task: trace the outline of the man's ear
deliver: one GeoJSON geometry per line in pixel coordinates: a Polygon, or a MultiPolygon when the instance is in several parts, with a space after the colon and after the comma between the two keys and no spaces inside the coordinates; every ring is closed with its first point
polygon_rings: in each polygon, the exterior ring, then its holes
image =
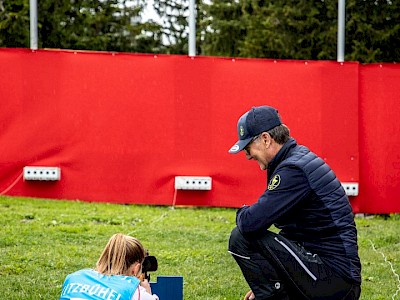
{"type": "Polygon", "coordinates": [[[271,145],[272,139],[269,133],[267,132],[263,132],[261,135],[261,139],[264,144],[265,144],[267,148],[271,145]]]}

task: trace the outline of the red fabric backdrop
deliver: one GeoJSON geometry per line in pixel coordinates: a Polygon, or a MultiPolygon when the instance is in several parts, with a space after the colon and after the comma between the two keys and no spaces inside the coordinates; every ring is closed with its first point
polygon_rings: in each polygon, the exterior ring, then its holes
{"type": "Polygon", "coordinates": [[[360,71],[360,98],[359,102],[360,116],[359,128],[360,144],[360,186],[360,194],[357,200],[360,211],[372,213],[391,213],[400,212],[400,203],[399,199],[400,191],[400,123],[398,119],[400,115],[400,64],[372,64],[363,66],[360,71]]]}
{"type": "Polygon", "coordinates": [[[399,125],[393,121],[400,109],[395,106],[399,93],[399,66],[386,64],[381,68],[374,65],[364,66],[357,63],[340,63],[324,61],[294,61],[197,57],[111,53],[15,49],[0,49],[0,140],[2,147],[0,158],[0,193],[12,184],[21,173],[24,166],[57,166],[61,168],[61,180],[53,182],[27,181],[20,180],[5,194],[39,197],[105,202],[171,205],[175,196],[177,205],[237,207],[254,202],[266,186],[266,177],[254,162],[247,162],[243,154],[231,155],[226,152],[237,139],[236,124],[238,117],[253,106],[266,104],[277,107],[296,140],[308,146],[326,160],[342,182],[360,182],[360,195],[351,199],[355,212],[391,212],[400,211],[396,195],[400,188],[398,184],[399,157],[396,152],[399,125]],[[174,195],[174,177],[179,175],[212,176],[212,191],[179,191],[174,195]],[[387,126],[382,120],[390,120],[390,134],[383,136],[387,126]],[[385,99],[376,106],[376,98],[385,99]]]}

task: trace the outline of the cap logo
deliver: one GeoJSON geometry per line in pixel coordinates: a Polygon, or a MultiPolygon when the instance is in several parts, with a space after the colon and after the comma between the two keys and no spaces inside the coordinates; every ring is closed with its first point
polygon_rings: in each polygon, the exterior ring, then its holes
{"type": "Polygon", "coordinates": [[[276,174],[270,181],[268,185],[268,190],[273,190],[275,189],[280,185],[281,179],[279,174],[276,174]]]}
{"type": "Polygon", "coordinates": [[[237,152],[239,149],[239,145],[234,145],[234,147],[233,145],[229,151],[230,152],[237,152]]]}
{"type": "Polygon", "coordinates": [[[239,129],[239,133],[242,138],[244,134],[244,129],[242,124],[239,129]]]}

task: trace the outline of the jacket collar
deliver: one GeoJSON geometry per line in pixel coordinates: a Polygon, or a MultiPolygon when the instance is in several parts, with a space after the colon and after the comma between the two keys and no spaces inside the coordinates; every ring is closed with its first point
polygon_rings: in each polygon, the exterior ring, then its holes
{"type": "Polygon", "coordinates": [[[276,155],[269,164],[267,170],[268,178],[273,174],[276,168],[283,160],[287,158],[291,151],[296,145],[297,147],[297,143],[294,138],[290,138],[282,147],[276,155]]]}

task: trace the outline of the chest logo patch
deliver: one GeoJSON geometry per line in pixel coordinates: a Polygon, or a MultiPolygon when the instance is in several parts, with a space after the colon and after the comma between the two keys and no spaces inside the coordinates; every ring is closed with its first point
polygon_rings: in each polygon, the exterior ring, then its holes
{"type": "Polygon", "coordinates": [[[276,174],[270,181],[268,185],[268,190],[273,190],[277,188],[280,184],[281,182],[281,178],[279,174],[276,174]]]}

